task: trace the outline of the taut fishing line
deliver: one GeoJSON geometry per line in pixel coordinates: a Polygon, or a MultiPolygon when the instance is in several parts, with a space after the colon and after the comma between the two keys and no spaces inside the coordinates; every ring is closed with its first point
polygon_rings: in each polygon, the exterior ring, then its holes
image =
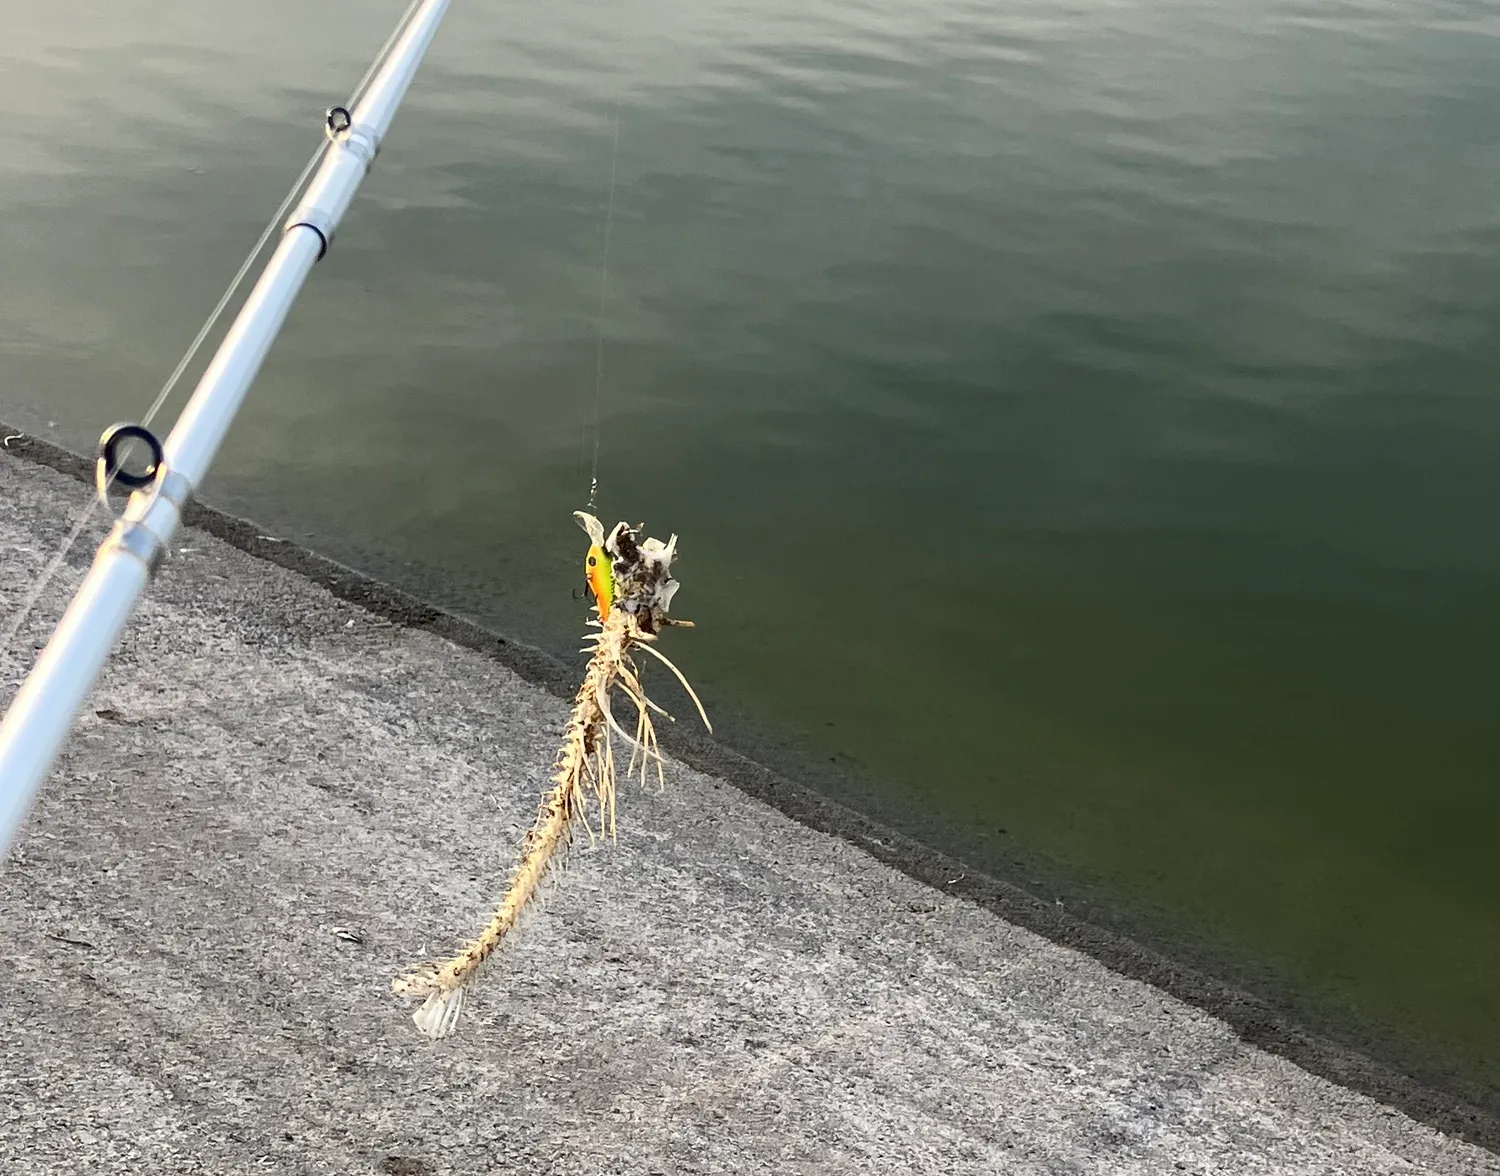
{"type": "Polygon", "coordinates": [[[588,510],[596,510],[600,450],[602,393],[604,382],[604,319],[616,189],[621,117],[620,100],[617,96],[615,103],[613,125],[613,140],[600,275],[597,319],[596,382],[593,416],[593,453],[589,487],[588,510]]]}

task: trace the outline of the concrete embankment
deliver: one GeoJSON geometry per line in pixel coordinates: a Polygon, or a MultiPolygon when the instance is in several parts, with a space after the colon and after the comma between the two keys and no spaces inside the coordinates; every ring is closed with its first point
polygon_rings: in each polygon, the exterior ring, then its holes
{"type": "MultiPolygon", "coordinates": [[[[800,823],[721,780],[674,764],[663,789],[622,788],[618,844],[578,845],[548,901],[482,982],[455,1039],[432,1045],[417,1035],[389,980],[475,931],[486,917],[548,773],[565,705],[493,658],[356,606],[298,575],[190,528],[137,612],[0,879],[0,1172],[563,1173],[1500,1173],[1496,1156],[1249,1044],[1215,1016],[888,866],[855,844],[800,823]]],[[[45,466],[0,455],[0,619],[29,593],[85,499],[83,486],[45,466]]],[[[13,649],[0,652],[0,703],[8,699],[86,568],[102,531],[102,518],[81,537],[13,649]]]]}

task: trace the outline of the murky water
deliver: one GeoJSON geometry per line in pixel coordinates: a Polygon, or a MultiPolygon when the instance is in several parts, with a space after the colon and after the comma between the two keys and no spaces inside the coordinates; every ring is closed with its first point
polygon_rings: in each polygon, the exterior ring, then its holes
{"type": "MultiPolygon", "coordinates": [[[[1203,960],[1410,1068],[1492,1099],[1500,1080],[1500,905],[1495,668],[1500,656],[1500,11],[1476,0],[1337,4],[806,3],[520,7],[470,0],[457,5],[329,259],[316,270],[204,496],[562,652],[574,646],[582,537],[568,515],[587,498],[598,398],[600,510],[682,535],[680,610],[700,625],[671,644],[730,738],[1074,909],[1203,960]]],[[[320,111],[348,92],[402,4],[245,5],[0,3],[0,415],[83,448],[105,423],[141,413],[315,143],[320,111]]]]}

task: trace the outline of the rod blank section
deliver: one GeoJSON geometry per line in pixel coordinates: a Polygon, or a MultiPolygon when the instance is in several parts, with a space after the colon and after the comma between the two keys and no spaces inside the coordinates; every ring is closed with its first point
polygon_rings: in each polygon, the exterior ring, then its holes
{"type": "Polygon", "coordinates": [[[79,710],[98,677],[150,576],[153,558],[168,547],[180,521],[181,505],[205,476],[308,275],[323,253],[372,163],[446,11],[450,0],[426,0],[410,19],[351,113],[349,129],[336,136],[275,250],[165,443],[165,479],[174,475],[183,492],[170,498],[155,487],[133,494],[123,518],[98,551],[93,566],[0,725],[0,858],[4,855],[66,739],[79,710]]]}

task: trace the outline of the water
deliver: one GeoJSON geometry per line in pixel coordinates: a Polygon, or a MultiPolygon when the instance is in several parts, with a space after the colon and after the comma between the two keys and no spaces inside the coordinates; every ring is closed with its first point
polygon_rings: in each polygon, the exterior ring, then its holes
{"type": "MultiPolygon", "coordinates": [[[[1329,1031],[1494,1105],[1500,1074],[1500,923],[1495,666],[1500,663],[1500,212],[1500,11],[1477,0],[1267,4],[810,3],[520,7],[470,0],[457,5],[329,259],[318,268],[218,463],[206,498],[562,652],[579,632],[582,537],[568,517],[588,496],[601,327],[600,511],[682,535],[680,611],[700,626],[671,645],[730,739],[1070,908],[1231,975],[1329,1031]],[[611,166],[618,169],[602,317],[600,274],[611,166]]],[[[355,83],[401,4],[219,5],[0,1],[0,415],[83,448],[106,423],[142,412],[314,144],[318,114],[355,83]]]]}

